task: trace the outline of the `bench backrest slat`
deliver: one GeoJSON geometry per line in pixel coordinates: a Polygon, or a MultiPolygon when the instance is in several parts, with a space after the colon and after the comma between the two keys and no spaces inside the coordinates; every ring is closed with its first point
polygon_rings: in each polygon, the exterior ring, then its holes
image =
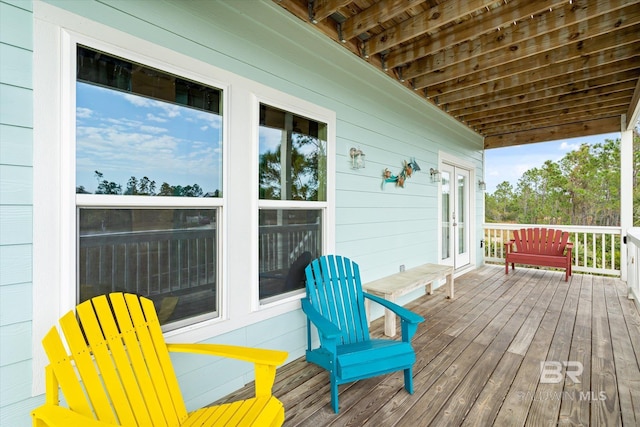
{"type": "Polygon", "coordinates": [[[569,233],[561,230],[542,228],[529,228],[514,231],[514,236],[517,252],[544,255],[563,255],[568,242],[569,233]]]}

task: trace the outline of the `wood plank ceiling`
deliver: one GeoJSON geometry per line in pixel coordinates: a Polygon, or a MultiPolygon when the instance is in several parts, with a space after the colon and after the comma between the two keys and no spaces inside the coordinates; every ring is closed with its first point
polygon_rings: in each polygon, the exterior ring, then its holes
{"type": "Polygon", "coordinates": [[[272,0],[287,10],[407,87],[483,136],[485,149],[620,131],[622,115],[631,118],[636,111],[640,94],[640,1],[619,0],[288,0],[272,0]]]}

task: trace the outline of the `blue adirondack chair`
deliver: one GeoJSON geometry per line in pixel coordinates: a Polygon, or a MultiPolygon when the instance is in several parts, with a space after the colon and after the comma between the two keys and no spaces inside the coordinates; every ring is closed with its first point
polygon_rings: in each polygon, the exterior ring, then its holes
{"type": "Polygon", "coordinates": [[[397,371],[404,370],[405,389],[411,394],[413,393],[413,380],[412,367],[415,361],[415,352],[410,342],[420,322],[425,321],[422,317],[396,304],[362,291],[358,265],[345,257],[330,255],[313,260],[305,269],[307,297],[302,299],[302,308],[307,317],[308,347],[305,359],[329,371],[331,384],[331,401],[334,412],[339,413],[338,394],[338,385],[397,371]],[[370,339],[364,303],[364,298],[368,298],[395,312],[401,318],[402,341],[387,339],[370,339]],[[311,323],[318,329],[319,347],[312,348],[311,323]]]}

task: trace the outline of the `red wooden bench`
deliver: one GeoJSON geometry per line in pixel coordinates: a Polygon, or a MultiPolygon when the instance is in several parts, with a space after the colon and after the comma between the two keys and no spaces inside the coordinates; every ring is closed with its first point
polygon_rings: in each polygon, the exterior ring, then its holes
{"type": "Polygon", "coordinates": [[[565,279],[567,282],[572,270],[572,253],[573,243],[568,242],[569,232],[559,230],[542,228],[529,228],[514,231],[514,238],[505,244],[505,273],[508,274],[510,262],[513,270],[515,267],[515,263],[531,265],[552,267],[565,269],[565,279]]]}

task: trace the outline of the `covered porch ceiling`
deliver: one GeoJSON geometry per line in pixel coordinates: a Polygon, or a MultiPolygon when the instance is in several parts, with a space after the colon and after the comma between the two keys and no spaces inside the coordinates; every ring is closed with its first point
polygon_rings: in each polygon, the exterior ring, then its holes
{"type": "Polygon", "coordinates": [[[484,137],[486,149],[621,131],[621,116],[626,115],[627,123],[637,120],[640,96],[640,2],[626,0],[272,0],[287,10],[386,74],[484,137]]]}

